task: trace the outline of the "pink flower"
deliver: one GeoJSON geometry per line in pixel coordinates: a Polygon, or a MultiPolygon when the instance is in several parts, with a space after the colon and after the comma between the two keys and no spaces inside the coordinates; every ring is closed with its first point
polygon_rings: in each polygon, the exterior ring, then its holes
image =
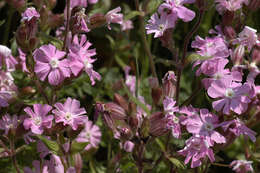
{"type": "Polygon", "coordinates": [[[15,69],[15,67],[18,63],[16,59],[12,56],[11,51],[9,48],[3,45],[0,45],[0,69],[4,68],[3,67],[4,64],[6,67],[7,71],[14,71],[15,69]]]}
{"type": "Polygon", "coordinates": [[[196,113],[187,117],[184,121],[183,124],[185,124],[188,132],[193,133],[191,134],[197,135],[204,136],[208,143],[212,143],[210,142],[213,141],[217,143],[225,143],[226,141],[225,137],[223,136],[218,132],[215,129],[219,127],[220,125],[218,122],[218,117],[214,114],[210,113],[207,109],[201,109],[200,112],[200,114],[196,114],[196,113]]]}
{"type": "Polygon", "coordinates": [[[95,80],[101,80],[101,78],[100,74],[93,70],[93,63],[97,60],[90,57],[97,55],[95,49],[89,49],[89,48],[92,44],[89,42],[87,40],[85,35],[82,35],[80,40],[79,42],[79,38],[76,36],[74,36],[73,43],[70,47],[69,60],[70,58],[70,66],[72,73],[76,76],[84,69],[85,71],[88,75],[91,81],[92,86],[93,85],[95,84],[95,80]]]}
{"type": "Polygon", "coordinates": [[[51,112],[56,115],[55,116],[56,123],[63,122],[64,127],[65,126],[68,125],[72,127],[73,130],[77,130],[78,126],[79,125],[84,124],[84,122],[86,118],[87,117],[83,115],[87,113],[86,112],[84,108],[80,108],[80,103],[79,101],[75,99],[67,98],[67,99],[64,104],[60,103],[56,103],[54,106],[56,109],[51,112]]]}
{"type": "Polygon", "coordinates": [[[122,25],[123,23],[123,14],[118,12],[122,11],[121,10],[121,7],[118,7],[108,12],[105,16],[107,22],[108,28],[110,31],[111,29],[110,24],[112,23],[116,23],[122,25]]]}
{"type": "Polygon", "coordinates": [[[39,104],[34,104],[33,107],[33,111],[30,107],[26,107],[24,110],[27,114],[29,117],[24,120],[23,124],[26,130],[27,129],[31,129],[32,132],[36,134],[42,134],[44,130],[44,128],[51,128],[52,125],[53,115],[47,115],[50,111],[52,108],[52,107],[46,104],[45,105],[39,104]]]}
{"type": "Polygon", "coordinates": [[[252,161],[242,160],[235,160],[230,163],[230,167],[231,167],[233,168],[231,169],[237,173],[241,173],[254,172],[253,168],[252,167],[252,163],[253,163],[252,161]]]}
{"type": "Polygon", "coordinates": [[[204,39],[199,36],[196,36],[195,41],[192,42],[191,47],[194,48],[198,49],[197,52],[200,55],[206,57],[221,58],[225,58],[229,56],[229,51],[224,39],[223,38],[218,36],[210,38],[211,37],[207,37],[204,39]]]}
{"type": "Polygon", "coordinates": [[[175,106],[176,100],[175,102],[172,98],[166,97],[163,102],[164,110],[164,111],[166,115],[167,122],[166,127],[167,129],[171,129],[172,131],[172,135],[176,138],[180,138],[181,132],[180,120],[179,119],[174,113],[178,112],[178,110],[179,110],[177,106],[175,106]]]}
{"type": "Polygon", "coordinates": [[[133,151],[135,144],[133,142],[129,141],[125,141],[122,145],[122,147],[126,152],[130,152],[129,153],[133,151]]]}
{"type": "Polygon", "coordinates": [[[154,38],[161,37],[166,30],[170,28],[174,28],[176,20],[176,16],[175,18],[174,15],[170,15],[174,17],[169,17],[165,14],[162,14],[159,19],[159,17],[157,13],[156,13],[152,15],[150,21],[149,19],[148,23],[145,28],[147,30],[147,34],[155,33],[154,38]]]}
{"type": "Polygon", "coordinates": [[[66,77],[70,77],[70,73],[69,65],[66,59],[62,60],[61,60],[65,55],[66,53],[62,51],[57,50],[55,46],[50,44],[48,45],[44,45],[34,51],[33,55],[36,62],[34,70],[37,75],[40,79],[42,81],[44,81],[48,75],[48,80],[51,85],[57,85],[61,83],[65,78],[66,77]]]}
{"type": "Polygon", "coordinates": [[[241,134],[249,136],[249,137],[254,143],[256,140],[256,132],[255,132],[247,127],[241,120],[237,118],[238,119],[236,119],[229,121],[228,121],[221,123],[221,126],[225,132],[226,131],[228,130],[230,131],[237,136],[240,136],[241,134]]]}
{"type": "Polygon", "coordinates": [[[125,22],[124,20],[121,26],[121,30],[124,31],[129,30],[133,28],[133,24],[131,20],[126,20],[125,22]]]}
{"type": "Polygon", "coordinates": [[[36,19],[40,18],[40,14],[38,13],[34,7],[30,7],[29,9],[28,7],[24,13],[22,13],[22,21],[28,21],[28,22],[34,18],[35,19],[36,19]]]}
{"type": "Polygon", "coordinates": [[[22,66],[22,71],[25,72],[29,72],[26,65],[26,55],[19,47],[18,49],[19,55],[20,63],[22,66]]]}
{"type": "Polygon", "coordinates": [[[234,113],[240,114],[246,111],[248,106],[248,103],[251,102],[250,98],[245,95],[249,94],[250,90],[250,86],[247,84],[243,84],[234,82],[231,80],[219,80],[214,82],[213,82],[211,86],[208,88],[207,92],[210,97],[215,98],[219,98],[219,100],[213,102],[212,104],[213,108],[217,111],[221,111],[223,108],[223,113],[226,114],[230,114],[230,110],[236,112],[234,113]]]}
{"type": "Polygon", "coordinates": [[[176,16],[181,19],[185,22],[187,22],[191,21],[195,17],[195,13],[187,8],[183,6],[184,4],[189,3],[193,3],[196,1],[192,0],[164,0],[167,2],[162,4],[161,4],[158,10],[161,15],[164,14],[168,14],[169,19],[170,18],[172,18],[168,20],[177,20],[169,16],[169,14],[174,14],[172,15],[176,16]]]}
{"type": "Polygon", "coordinates": [[[247,4],[248,0],[215,0],[215,1],[217,4],[216,8],[219,13],[222,14],[227,10],[229,11],[233,11],[233,12],[241,8],[242,8],[243,3],[247,4]]]}
{"type": "Polygon", "coordinates": [[[5,135],[8,135],[9,130],[12,130],[17,128],[18,124],[18,117],[15,115],[11,117],[9,114],[5,114],[7,115],[4,115],[0,121],[0,129],[5,130],[5,135]]]}
{"type": "Polygon", "coordinates": [[[192,136],[185,142],[186,144],[185,148],[177,152],[180,154],[184,156],[186,156],[186,158],[184,162],[186,165],[191,159],[191,168],[197,167],[201,165],[202,161],[202,159],[205,159],[206,155],[210,160],[211,162],[215,162],[213,161],[215,160],[213,151],[210,147],[211,145],[206,141],[204,137],[200,136],[192,136]]]}
{"type": "Polygon", "coordinates": [[[125,75],[125,83],[128,88],[129,88],[130,92],[134,95],[137,93],[135,93],[136,89],[136,85],[135,87],[136,83],[136,76],[132,75],[130,75],[130,70],[132,69],[128,66],[127,65],[124,69],[125,75]]]}
{"type": "Polygon", "coordinates": [[[10,100],[16,95],[17,89],[16,85],[14,84],[13,77],[12,77],[10,72],[8,72],[0,71],[0,108],[2,107],[6,107],[10,104],[8,104],[9,100],[10,100]]]}
{"type": "Polygon", "coordinates": [[[101,132],[98,126],[93,124],[93,122],[89,120],[87,120],[85,124],[85,127],[81,132],[76,139],[77,142],[89,142],[89,143],[85,148],[85,150],[88,150],[92,148],[97,148],[101,140],[101,132]]]}
{"type": "Polygon", "coordinates": [[[239,82],[242,81],[242,74],[238,71],[235,70],[231,72],[230,71],[229,69],[225,69],[225,67],[228,62],[228,60],[226,59],[211,59],[213,60],[204,61],[206,62],[202,64],[197,72],[201,72],[206,75],[210,77],[211,78],[204,78],[202,81],[206,89],[208,89],[212,83],[213,82],[219,80],[231,80],[239,82]]]}
{"type": "Polygon", "coordinates": [[[233,41],[233,44],[240,44],[247,47],[250,52],[251,50],[252,49],[254,45],[259,44],[260,42],[258,39],[257,32],[258,31],[248,26],[245,26],[242,32],[240,32],[238,36],[240,37],[233,41]]]}

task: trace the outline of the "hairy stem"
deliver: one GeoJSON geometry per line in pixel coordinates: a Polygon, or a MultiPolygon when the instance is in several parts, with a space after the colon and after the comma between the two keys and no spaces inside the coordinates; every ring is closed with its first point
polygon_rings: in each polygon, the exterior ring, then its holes
{"type": "Polygon", "coordinates": [[[11,157],[13,165],[15,168],[17,173],[20,173],[19,167],[16,159],[16,154],[14,141],[14,137],[13,136],[11,140],[10,138],[10,143],[11,153],[11,157]]]}
{"type": "Polygon", "coordinates": [[[71,5],[70,1],[72,0],[67,0],[67,15],[66,26],[64,39],[63,44],[63,50],[66,50],[67,45],[65,44],[67,44],[67,40],[69,31],[69,27],[70,13],[70,3],[71,5]]]}
{"type": "Polygon", "coordinates": [[[205,13],[204,9],[201,9],[199,13],[199,18],[195,25],[194,26],[185,38],[184,43],[183,50],[183,54],[180,60],[181,67],[180,67],[177,72],[177,76],[176,93],[176,102],[177,106],[179,102],[180,86],[181,76],[182,75],[183,67],[185,63],[185,58],[187,53],[188,47],[188,43],[189,45],[190,40],[195,32],[198,30],[200,25],[202,21],[203,15],[204,17],[204,11],[205,13]]]}

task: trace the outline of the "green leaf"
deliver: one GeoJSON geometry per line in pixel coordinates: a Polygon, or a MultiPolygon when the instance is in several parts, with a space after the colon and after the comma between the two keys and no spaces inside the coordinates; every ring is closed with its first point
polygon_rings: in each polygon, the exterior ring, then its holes
{"type": "Polygon", "coordinates": [[[148,13],[151,14],[149,13],[153,13],[158,9],[159,5],[164,1],[162,0],[151,0],[148,5],[147,10],[148,13]]]}
{"type": "Polygon", "coordinates": [[[88,142],[79,142],[81,143],[77,142],[72,142],[71,149],[71,153],[73,154],[83,151],[85,147],[90,143],[88,142]]]}
{"type": "Polygon", "coordinates": [[[129,20],[135,17],[141,15],[139,16],[144,15],[139,11],[132,11],[126,15],[125,20],[129,20]]]}
{"type": "Polygon", "coordinates": [[[164,153],[166,150],[165,146],[162,141],[158,138],[155,139],[156,142],[159,146],[164,153]]]}
{"type": "Polygon", "coordinates": [[[195,61],[198,60],[206,60],[212,57],[208,56],[202,56],[198,54],[194,53],[190,54],[186,59],[186,62],[190,63],[195,61]]]}
{"type": "Polygon", "coordinates": [[[2,26],[5,22],[5,20],[1,20],[0,22],[0,26],[2,26]]]}
{"type": "Polygon", "coordinates": [[[171,157],[167,159],[169,160],[169,161],[173,163],[176,167],[181,169],[185,169],[185,165],[179,160],[175,158],[171,157]]]}
{"type": "Polygon", "coordinates": [[[52,153],[57,155],[59,151],[59,145],[56,143],[58,142],[52,141],[42,136],[38,135],[37,136],[47,147],[52,153]]]}
{"type": "Polygon", "coordinates": [[[114,49],[116,45],[115,41],[110,35],[106,35],[106,37],[109,41],[112,49],[114,49]]]}

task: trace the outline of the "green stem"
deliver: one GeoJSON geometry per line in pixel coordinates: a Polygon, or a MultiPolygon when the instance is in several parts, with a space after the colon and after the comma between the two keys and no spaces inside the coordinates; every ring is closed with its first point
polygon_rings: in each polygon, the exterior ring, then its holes
{"type": "Polygon", "coordinates": [[[7,22],[4,33],[4,38],[3,43],[5,46],[8,42],[9,36],[11,25],[12,18],[14,13],[15,12],[13,8],[10,8],[8,11],[8,17],[7,22]]]}

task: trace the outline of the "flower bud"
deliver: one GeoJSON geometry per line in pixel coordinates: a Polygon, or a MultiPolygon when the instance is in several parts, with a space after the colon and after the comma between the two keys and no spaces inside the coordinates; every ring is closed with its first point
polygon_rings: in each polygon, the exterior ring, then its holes
{"type": "Polygon", "coordinates": [[[176,77],[173,71],[168,71],[170,72],[167,72],[163,79],[163,92],[164,96],[166,96],[172,98],[175,96],[176,92],[176,77]]]}
{"type": "Polygon", "coordinates": [[[134,148],[135,144],[134,143],[130,141],[126,141],[125,143],[124,141],[123,148],[126,152],[132,152],[134,148]]]}
{"type": "Polygon", "coordinates": [[[260,48],[255,48],[252,53],[252,62],[257,63],[255,64],[259,64],[260,62],[260,48]]]}
{"type": "Polygon", "coordinates": [[[80,173],[83,167],[83,163],[81,155],[78,153],[73,155],[74,163],[75,163],[74,166],[76,170],[77,173],[80,173]]]}
{"type": "Polygon", "coordinates": [[[260,8],[260,1],[258,0],[251,0],[248,6],[249,9],[253,11],[255,11],[260,8]]]}
{"type": "Polygon", "coordinates": [[[123,108],[116,104],[112,102],[108,103],[105,104],[105,109],[110,115],[112,119],[118,120],[122,120],[126,119],[127,116],[125,110],[123,108]]]}
{"type": "Polygon", "coordinates": [[[127,112],[128,112],[128,104],[125,98],[120,95],[116,93],[114,95],[114,101],[119,105],[127,112]]]}
{"type": "Polygon", "coordinates": [[[227,10],[223,15],[222,20],[222,25],[225,26],[231,26],[234,18],[234,12],[230,11],[227,10]]]}
{"type": "Polygon", "coordinates": [[[231,40],[236,38],[236,34],[237,36],[236,31],[232,28],[234,27],[229,26],[225,26],[223,31],[225,36],[227,37],[227,39],[231,40]]]}
{"type": "Polygon", "coordinates": [[[149,119],[150,123],[150,128],[149,133],[153,136],[160,136],[166,134],[168,131],[167,127],[166,129],[167,120],[165,118],[164,114],[161,112],[157,112],[153,114],[152,114],[149,119]]]}
{"type": "Polygon", "coordinates": [[[103,14],[99,14],[97,13],[90,17],[89,22],[90,20],[90,27],[91,29],[95,28],[100,27],[106,24],[106,18],[103,14]]]}
{"type": "Polygon", "coordinates": [[[36,91],[35,89],[30,86],[29,86],[22,88],[21,93],[21,94],[26,95],[34,94],[36,91]]]}
{"type": "Polygon", "coordinates": [[[119,129],[120,137],[121,140],[127,140],[131,138],[133,134],[132,133],[129,127],[124,127],[119,129]]]}
{"type": "Polygon", "coordinates": [[[234,65],[239,65],[243,63],[244,53],[245,55],[245,49],[243,45],[239,45],[239,46],[235,48],[235,49],[231,54],[231,58],[234,65]]]}

